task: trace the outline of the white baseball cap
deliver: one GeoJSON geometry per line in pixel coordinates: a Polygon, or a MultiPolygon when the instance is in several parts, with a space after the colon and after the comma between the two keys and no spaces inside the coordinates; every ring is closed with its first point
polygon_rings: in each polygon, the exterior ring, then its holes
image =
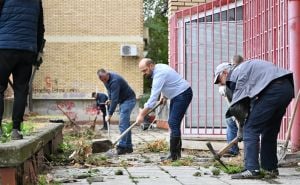
{"type": "Polygon", "coordinates": [[[225,62],[220,64],[216,67],[214,75],[214,84],[218,84],[218,78],[219,76],[224,70],[232,68],[232,65],[230,64],[231,63],[225,62]]]}

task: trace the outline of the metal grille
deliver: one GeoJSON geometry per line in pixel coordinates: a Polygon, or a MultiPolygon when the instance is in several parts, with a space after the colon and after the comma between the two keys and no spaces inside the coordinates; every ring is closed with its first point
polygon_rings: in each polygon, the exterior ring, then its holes
{"type": "MultiPolygon", "coordinates": [[[[194,92],[194,97],[185,119],[182,130],[184,135],[220,135],[225,134],[225,127],[224,112],[227,108],[226,102],[219,96],[217,87],[213,83],[213,73],[214,69],[219,63],[229,61],[233,55],[238,54],[243,55],[245,59],[259,58],[273,62],[277,66],[289,69],[288,38],[288,27],[287,0],[226,0],[218,0],[177,12],[170,20],[170,65],[176,69],[182,76],[190,82],[194,92]]],[[[283,140],[287,127],[287,116],[284,116],[283,122],[279,138],[283,140]]],[[[286,115],[289,115],[289,107],[286,115]]]]}
{"type": "Polygon", "coordinates": [[[216,66],[221,63],[230,61],[235,54],[242,54],[243,38],[243,14],[242,1],[218,0],[177,12],[170,20],[170,65],[176,69],[183,77],[189,81],[192,87],[194,94],[193,100],[187,112],[183,127],[183,135],[195,136],[204,135],[221,135],[225,134],[226,127],[225,122],[224,115],[227,105],[218,92],[218,87],[213,84],[213,73],[216,66]]]}
{"type": "MultiPolygon", "coordinates": [[[[288,39],[288,4],[287,0],[243,0],[244,8],[244,57],[247,59],[257,58],[266,60],[272,62],[276,65],[285,69],[289,69],[288,39]]],[[[288,119],[284,115],[281,131],[279,135],[279,139],[284,139],[284,135],[286,131],[288,119]]],[[[289,115],[289,107],[286,115],[289,115]]]]}

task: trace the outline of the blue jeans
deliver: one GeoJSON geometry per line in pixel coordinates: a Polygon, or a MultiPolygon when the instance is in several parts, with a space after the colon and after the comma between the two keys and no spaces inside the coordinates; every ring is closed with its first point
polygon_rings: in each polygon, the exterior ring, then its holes
{"type": "Polygon", "coordinates": [[[170,107],[168,123],[171,131],[171,137],[179,137],[181,136],[180,125],[181,127],[181,122],[185,114],[192,99],[193,95],[192,89],[190,88],[187,89],[187,90],[173,98],[170,103],[170,107]]]}
{"type": "Polygon", "coordinates": [[[285,113],[287,107],[292,99],[294,95],[294,90],[292,85],[289,80],[285,79],[284,80],[278,81],[273,82],[268,86],[258,95],[258,99],[252,100],[251,105],[252,105],[250,113],[244,127],[244,136],[245,168],[248,170],[260,170],[259,161],[259,150],[260,152],[261,168],[268,170],[272,170],[277,169],[277,165],[278,161],[277,156],[277,138],[280,128],[282,119],[285,113]],[[261,143],[259,146],[260,137],[261,135],[261,143]]]}
{"type": "MultiPolygon", "coordinates": [[[[130,127],[130,115],[135,106],[136,102],[136,99],[129,99],[131,100],[126,100],[122,103],[120,105],[120,111],[119,128],[120,132],[123,133],[126,129],[130,127]]],[[[126,148],[132,148],[132,142],[131,135],[131,131],[129,131],[120,141],[118,145],[118,146],[126,148]]]]}
{"type": "MultiPolygon", "coordinates": [[[[227,143],[229,143],[238,136],[237,135],[238,128],[234,119],[232,118],[234,117],[231,117],[226,119],[227,129],[227,135],[226,133],[227,139],[227,143]]],[[[235,155],[239,153],[239,151],[238,144],[234,144],[229,150],[230,153],[235,155]]]]}

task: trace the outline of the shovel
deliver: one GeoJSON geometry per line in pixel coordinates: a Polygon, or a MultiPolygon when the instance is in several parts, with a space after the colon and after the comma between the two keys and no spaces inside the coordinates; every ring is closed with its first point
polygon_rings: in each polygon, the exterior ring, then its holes
{"type": "Polygon", "coordinates": [[[97,118],[98,115],[96,115],[92,124],[90,127],[91,130],[95,131],[95,129],[97,118]]]}
{"type": "Polygon", "coordinates": [[[300,95],[300,90],[299,90],[296,97],[295,102],[295,104],[292,112],[292,116],[290,120],[288,125],[288,129],[286,135],[285,141],[283,146],[281,146],[277,156],[278,156],[278,161],[280,162],[284,157],[285,159],[287,149],[291,134],[292,127],[294,122],[295,115],[297,111],[297,108],[300,95]]]}
{"type": "MultiPolygon", "coordinates": [[[[101,147],[101,151],[97,151],[100,152],[106,152],[114,148],[115,146],[119,141],[120,140],[138,123],[136,122],[134,122],[131,126],[124,131],[113,143],[112,141],[107,139],[99,141],[99,139],[95,144],[96,146],[94,147],[93,145],[93,148],[96,148],[100,149],[101,147]]],[[[149,111],[146,115],[150,114],[151,112],[155,111],[156,108],[159,107],[160,103],[158,104],[149,111]]],[[[94,145],[94,143],[92,144],[94,145]]]]}

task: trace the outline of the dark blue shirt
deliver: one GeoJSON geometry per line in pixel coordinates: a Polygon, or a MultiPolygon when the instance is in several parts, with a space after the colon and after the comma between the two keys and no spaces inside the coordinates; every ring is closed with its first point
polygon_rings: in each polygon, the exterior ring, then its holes
{"type": "Polygon", "coordinates": [[[96,97],[96,101],[97,107],[104,109],[105,107],[104,103],[108,100],[108,98],[106,94],[102,93],[97,93],[96,97]]]}
{"type": "Polygon", "coordinates": [[[135,93],[125,80],[119,75],[115,73],[111,73],[110,71],[109,75],[109,79],[108,82],[104,84],[108,92],[109,100],[110,98],[111,102],[109,110],[109,115],[113,115],[114,111],[115,111],[117,104],[122,103],[126,100],[135,99],[136,97],[135,93]]]}
{"type": "Polygon", "coordinates": [[[30,51],[37,53],[41,46],[44,35],[43,9],[41,0],[5,0],[3,6],[0,18],[0,49],[14,49],[30,51]]]}

